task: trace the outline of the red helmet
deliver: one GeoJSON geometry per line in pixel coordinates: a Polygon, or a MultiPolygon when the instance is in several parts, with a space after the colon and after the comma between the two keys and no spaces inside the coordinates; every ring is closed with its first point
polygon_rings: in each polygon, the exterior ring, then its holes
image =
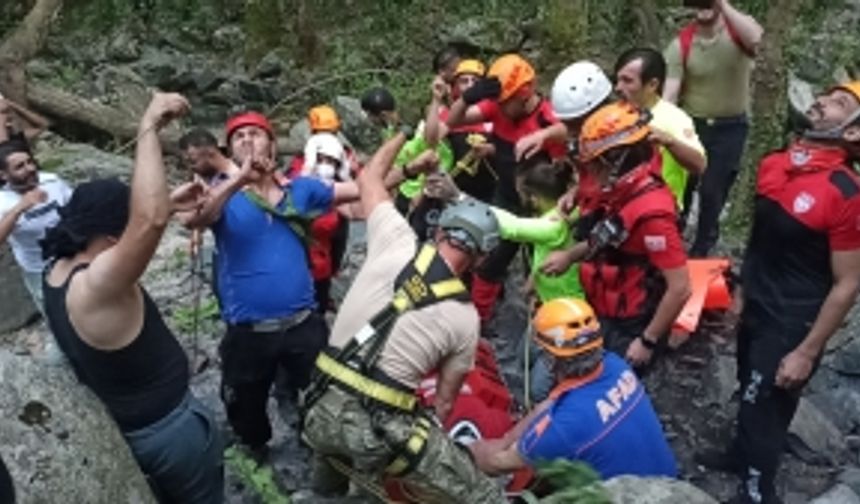
{"type": "Polygon", "coordinates": [[[269,120],[263,114],[253,111],[233,115],[227,122],[225,127],[227,144],[229,145],[230,139],[233,133],[240,128],[247,126],[256,126],[266,131],[273,140],[275,136],[274,130],[269,120]]]}

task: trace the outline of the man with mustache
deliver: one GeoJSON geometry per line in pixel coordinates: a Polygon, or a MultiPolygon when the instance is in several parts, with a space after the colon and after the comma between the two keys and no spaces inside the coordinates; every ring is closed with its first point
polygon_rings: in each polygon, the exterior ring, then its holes
{"type": "Polygon", "coordinates": [[[806,115],[810,127],[786,149],[769,154],[759,164],[752,232],[748,244],[742,270],[742,309],[738,339],[738,371],[741,398],[735,443],[727,453],[700,453],[696,461],[713,468],[735,470],[742,480],[736,503],[779,503],[774,483],[789,427],[798,405],[802,389],[817,368],[828,341],[842,324],[860,289],[860,179],[850,167],[860,156],[860,81],[837,86],[819,97],[806,115]]]}

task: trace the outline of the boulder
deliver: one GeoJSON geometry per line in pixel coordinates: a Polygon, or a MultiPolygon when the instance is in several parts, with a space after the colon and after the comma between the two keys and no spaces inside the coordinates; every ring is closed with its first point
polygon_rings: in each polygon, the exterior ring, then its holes
{"type": "Polygon", "coordinates": [[[607,481],[603,484],[614,504],[718,504],[716,500],[688,482],[664,478],[640,478],[632,476],[620,476],[607,481]]]}
{"type": "Polygon", "coordinates": [[[737,377],[737,364],[736,360],[733,356],[723,355],[716,355],[709,363],[708,379],[705,384],[708,403],[719,406],[726,406],[731,400],[738,386],[737,377]]]}
{"type": "Polygon", "coordinates": [[[798,456],[807,463],[816,464],[833,464],[846,452],[847,446],[839,429],[811,402],[807,398],[802,398],[797,411],[789,428],[789,448],[798,456]]]}
{"type": "Polygon", "coordinates": [[[17,329],[25,325],[37,315],[37,310],[23,282],[20,270],[9,247],[4,245],[0,247],[0,300],[0,333],[17,329]]]}
{"type": "Polygon", "coordinates": [[[266,79],[278,77],[284,72],[286,65],[276,51],[269,51],[260,61],[255,68],[253,76],[256,79],[266,79]]]}
{"type": "Polygon", "coordinates": [[[47,366],[29,357],[13,355],[0,350],[0,452],[10,471],[21,503],[62,502],[132,504],[156,504],[145,479],[120,433],[98,399],[87,389],[79,384],[70,370],[63,366],[47,366]]]}
{"type": "Polygon", "coordinates": [[[48,145],[39,142],[36,155],[43,169],[55,172],[74,186],[78,183],[95,178],[116,177],[128,181],[132,173],[133,163],[131,158],[102,151],[91,145],[75,143],[63,143],[48,145]]]}
{"type": "Polygon", "coordinates": [[[860,468],[856,467],[847,467],[838,477],[838,482],[851,488],[856,493],[860,496],[860,468]]]}
{"type": "Polygon", "coordinates": [[[860,504],[860,497],[849,487],[843,484],[839,484],[824,494],[810,501],[809,504],[860,504]]]}
{"type": "Polygon", "coordinates": [[[351,144],[361,151],[370,152],[374,151],[380,143],[380,136],[377,128],[371,123],[367,119],[363,110],[362,111],[360,100],[353,97],[345,96],[339,96],[335,98],[333,105],[341,121],[341,131],[351,144]]]}
{"type": "Polygon", "coordinates": [[[830,366],[836,371],[841,374],[851,376],[860,376],[860,339],[852,339],[839,349],[833,356],[830,366]]]}
{"type": "Polygon", "coordinates": [[[118,34],[109,43],[107,49],[107,57],[118,62],[125,63],[132,62],[136,60],[140,57],[141,51],[139,43],[129,29],[124,30],[120,30],[118,34]]]}

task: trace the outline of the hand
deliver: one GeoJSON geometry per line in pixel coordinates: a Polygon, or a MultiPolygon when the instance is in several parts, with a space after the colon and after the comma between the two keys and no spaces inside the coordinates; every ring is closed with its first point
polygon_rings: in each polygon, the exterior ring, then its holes
{"type": "Polygon", "coordinates": [[[784,357],[781,362],[776,375],[775,384],[778,387],[789,389],[797,388],[803,385],[808,379],[811,374],[814,364],[814,359],[807,354],[796,349],[784,357]]]}
{"type": "Polygon", "coordinates": [[[26,211],[41,203],[47,201],[48,196],[46,192],[38,188],[30,190],[23,195],[19,203],[18,202],[19,207],[22,211],[26,211]]]}
{"type": "Polygon", "coordinates": [[[436,76],[433,81],[431,88],[433,100],[436,102],[440,102],[444,100],[446,96],[450,95],[450,87],[444,80],[441,76],[436,76]]]}
{"type": "Polygon", "coordinates": [[[468,105],[473,105],[485,99],[497,99],[501,94],[502,88],[500,82],[496,77],[479,79],[474,85],[463,93],[462,100],[468,105]]]}
{"type": "Polygon", "coordinates": [[[428,197],[448,201],[454,201],[460,196],[460,191],[449,174],[440,172],[428,175],[425,181],[424,192],[428,197]]]}
{"type": "Polygon", "coordinates": [[[668,148],[672,146],[676,141],[675,137],[664,131],[653,127],[650,127],[651,132],[649,136],[649,141],[658,145],[663,146],[668,148]]]}
{"type": "Polygon", "coordinates": [[[649,363],[653,354],[653,351],[646,348],[639,338],[636,338],[628,347],[626,354],[626,360],[634,367],[639,367],[649,363]]]}
{"type": "Polygon", "coordinates": [[[549,276],[557,276],[563,274],[570,268],[573,263],[572,250],[558,250],[550,252],[541,267],[541,272],[549,276]]]}
{"type": "Polygon", "coordinates": [[[567,192],[558,200],[557,207],[562,215],[566,216],[570,214],[576,206],[576,186],[567,192]]]}
{"type": "Polygon", "coordinates": [[[190,106],[186,98],[179,94],[175,93],[168,93],[156,92],[144,114],[143,123],[144,128],[154,128],[159,129],[167,125],[171,121],[186,114],[190,111],[190,106]]]}
{"type": "Polygon", "coordinates": [[[410,174],[414,175],[419,174],[427,174],[437,170],[439,166],[439,157],[435,150],[430,150],[428,149],[416,157],[413,161],[408,164],[410,174]]]}
{"type": "Polygon", "coordinates": [[[489,142],[486,142],[481,144],[473,146],[471,149],[477,159],[485,159],[490,157],[494,155],[496,151],[495,145],[489,142]]]}
{"type": "Polygon", "coordinates": [[[517,161],[530,158],[541,150],[546,140],[544,130],[539,130],[525,136],[518,141],[515,146],[515,157],[517,161]]]}
{"type": "Polygon", "coordinates": [[[199,181],[194,181],[183,184],[175,188],[170,195],[170,200],[173,211],[183,212],[190,211],[196,211],[201,208],[205,201],[208,194],[208,187],[199,181]]]}

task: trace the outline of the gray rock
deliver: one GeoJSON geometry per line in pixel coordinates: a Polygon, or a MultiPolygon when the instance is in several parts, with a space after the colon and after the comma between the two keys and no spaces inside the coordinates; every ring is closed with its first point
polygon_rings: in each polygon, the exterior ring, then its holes
{"type": "Polygon", "coordinates": [[[228,51],[243,46],[246,37],[244,32],[240,26],[234,25],[228,25],[215,30],[212,35],[212,44],[215,49],[221,51],[228,51]]]}
{"type": "Polygon", "coordinates": [[[29,357],[17,356],[0,350],[0,450],[15,482],[21,503],[71,502],[80,503],[154,504],[155,500],[125,441],[97,398],[77,381],[69,369],[61,366],[46,366],[29,357]]]}
{"type": "Polygon", "coordinates": [[[835,370],[841,374],[852,376],[860,376],[860,339],[853,339],[840,348],[835,354],[830,365],[835,370]]]}
{"type": "Polygon", "coordinates": [[[341,121],[341,131],[351,144],[360,150],[369,152],[374,150],[380,143],[380,136],[377,128],[368,121],[361,107],[360,100],[347,96],[339,96],[335,98],[333,105],[341,121]]]}
{"type": "Polygon", "coordinates": [[[131,158],[113,154],[100,150],[88,144],[68,143],[43,147],[40,142],[36,155],[43,169],[55,172],[73,185],[94,178],[117,177],[127,181],[132,173],[133,163],[131,158]]]}
{"type": "Polygon", "coordinates": [[[856,493],[860,496],[860,468],[856,467],[848,467],[838,476],[837,480],[841,483],[851,488],[856,493]]]}
{"type": "Polygon", "coordinates": [[[24,285],[21,275],[21,271],[15,261],[12,253],[8,246],[2,245],[0,249],[0,300],[0,333],[17,329],[23,326],[37,315],[37,311],[24,285]]]}
{"type": "Polygon", "coordinates": [[[836,486],[824,494],[810,501],[809,504],[860,504],[860,497],[848,486],[840,484],[836,486]]]}
{"type": "Polygon", "coordinates": [[[285,69],[285,64],[276,51],[270,51],[259,62],[254,72],[254,77],[258,79],[268,79],[281,75],[285,69]]]}
{"type": "Polygon", "coordinates": [[[630,476],[624,476],[611,479],[603,484],[615,504],[716,504],[719,502],[691,484],[683,481],[664,478],[641,478],[630,476]]]}
{"type": "Polygon", "coordinates": [[[107,57],[115,61],[125,63],[137,60],[141,54],[140,46],[137,40],[129,30],[120,30],[117,36],[110,41],[107,48],[107,57]]]}
{"type": "Polygon", "coordinates": [[[710,378],[706,383],[706,389],[709,402],[714,405],[723,406],[727,405],[731,400],[738,386],[737,377],[737,365],[736,360],[733,356],[723,355],[718,355],[709,362],[709,370],[707,374],[710,378]]]}
{"type": "Polygon", "coordinates": [[[239,95],[242,100],[255,103],[269,103],[274,101],[276,93],[272,87],[259,82],[245,79],[238,79],[237,82],[239,95]]]}
{"type": "Polygon", "coordinates": [[[792,451],[807,463],[820,464],[832,464],[846,452],[847,448],[843,436],[834,424],[814,405],[807,398],[802,398],[794,418],[789,428],[789,445],[792,451]]]}

